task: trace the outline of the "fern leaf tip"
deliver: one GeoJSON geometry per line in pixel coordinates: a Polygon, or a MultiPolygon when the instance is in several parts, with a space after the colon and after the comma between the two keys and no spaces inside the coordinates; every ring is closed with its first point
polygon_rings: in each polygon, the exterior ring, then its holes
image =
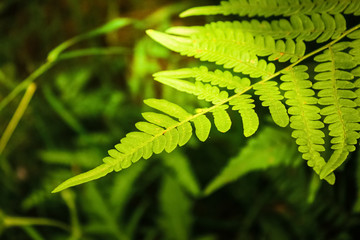
{"type": "Polygon", "coordinates": [[[322,178],[320,174],[320,179],[324,179],[326,181],[331,185],[334,185],[335,183],[335,178],[336,180],[335,175],[334,173],[331,173],[326,176],[322,178]]]}
{"type": "Polygon", "coordinates": [[[192,41],[188,38],[177,36],[176,36],[151,29],[146,31],[146,34],[150,37],[155,41],[166,47],[171,50],[177,52],[185,48],[186,49],[191,42],[192,41]]]}
{"type": "Polygon", "coordinates": [[[148,29],[145,31],[147,35],[151,35],[154,30],[152,29],[148,29]]]}
{"type": "Polygon", "coordinates": [[[179,14],[181,15],[178,15],[182,18],[191,16],[208,15],[215,15],[220,13],[219,8],[218,6],[201,6],[199,7],[194,7],[186,10],[179,14]]]}
{"type": "Polygon", "coordinates": [[[105,163],[93,169],[68,179],[55,188],[52,192],[53,193],[59,192],[68,188],[97,179],[103,177],[114,170],[112,166],[108,164],[105,163]]]}
{"type": "Polygon", "coordinates": [[[63,189],[60,189],[60,185],[58,186],[52,191],[51,190],[51,194],[52,192],[53,194],[61,191],[63,189]]]}

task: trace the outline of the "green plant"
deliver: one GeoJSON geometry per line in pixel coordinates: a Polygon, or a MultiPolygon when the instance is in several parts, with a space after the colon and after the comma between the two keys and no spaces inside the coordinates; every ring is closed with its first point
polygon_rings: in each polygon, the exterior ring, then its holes
{"type": "Polygon", "coordinates": [[[199,99],[208,102],[207,106],[195,110],[193,114],[181,107],[164,99],[146,99],[145,104],[162,113],[146,112],[142,114],[145,120],[134,124],[139,131],[128,133],[114,148],[108,152],[110,156],[103,159],[104,163],[92,170],[69,179],[57,187],[53,192],[57,192],[72,186],[97,179],[113,171],[119,171],[128,167],[142,158],[147,159],[164,151],[169,152],[186,144],[192,136],[194,126],[196,135],[201,142],[208,138],[212,124],[207,116],[211,114],[214,119],[214,124],[219,132],[227,132],[232,124],[228,111],[230,109],[240,112],[245,136],[249,137],[256,132],[261,121],[255,111],[254,95],[258,96],[262,105],[269,108],[270,115],[276,124],[282,127],[290,126],[302,157],[317,174],[331,184],[335,182],[334,172],[356,148],[360,127],[360,118],[358,109],[359,93],[360,60],[360,25],[349,27],[344,14],[358,15],[360,11],[359,1],[309,1],[282,1],[232,0],[221,2],[220,6],[195,7],[184,12],[179,16],[210,15],[214,14],[248,16],[251,20],[212,22],[204,26],[182,27],[172,27],[164,33],[153,30],[147,30],[148,35],[164,46],[183,55],[190,56],[219,65],[217,69],[213,71],[204,66],[159,72],[154,75],[155,80],[183,92],[195,95],[199,99]],[[274,16],[278,18],[259,21],[256,17],[264,17],[269,18],[274,16]],[[332,150],[330,157],[325,148],[329,145],[332,150]]]}
{"type": "MultiPolygon", "coordinates": [[[[76,8],[87,2],[61,2],[43,1],[20,4],[11,0],[5,0],[0,5],[0,15],[4,20],[0,27],[3,34],[0,38],[2,53],[0,57],[0,105],[4,104],[3,99],[9,99],[0,112],[1,137],[0,144],[0,189],[1,193],[0,204],[1,239],[98,239],[98,235],[106,239],[151,239],[151,235],[159,235],[166,231],[171,234],[173,226],[163,226],[164,230],[158,230],[157,222],[143,223],[151,206],[166,202],[168,187],[160,191],[159,199],[150,199],[143,195],[149,185],[157,184],[159,174],[179,180],[174,185],[185,186],[186,193],[197,194],[200,190],[191,171],[187,156],[180,152],[169,159],[164,159],[157,165],[175,174],[156,170],[156,164],[140,163],[114,178],[106,178],[105,189],[100,181],[87,185],[82,193],[69,190],[56,195],[50,193],[56,183],[71,176],[70,167],[75,173],[93,168],[104,154],[104,150],[113,144],[123,132],[127,124],[132,126],[140,111],[143,96],[154,97],[155,88],[150,74],[161,69],[159,63],[171,53],[143,34],[148,27],[163,29],[170,26],[174,13],[184,8],[184,1],[164,6],[156,2],[142,3],[141,8],[152,5],[146,17],[139,12],[126,19],[123,14],[111,14],[119,1],[91,3],[91,8],[76,8]],[[114,27],[98,37],[93,36],[62,52],[52,60],[51,68],[36,68],[42,65],[47,52],[60,42],[69,38],[81,40],[85,37],[71,37],[105,23],[114,27]],[[15,27],[19,19],[26,22],[22,27],[15,27]],[[12,92],[22,86],[17,97],[12,92]],[[138,203],[135,211],[131,210],[134,201],[138,203]],[[50,16],[49,21],[36,21],[45,17],[50,16]],[[38,41],[27,44],[35,36],[38,41]],[[22,99],[20,93],[28,87],[22,99]],[[138,185],[144,178],[146,183],[138,185]],[[62,4],[66,7],[59,11],[62,4]],[[124,39],[123,32],[129,37],[124,39]],[[27,22],[24,16],[32,20],[27,22]],[[70,28],[65,22],[71,22],[70,28]],[[182,174],[177,179],[177,172],[182,174]]],[[[164,223],[177,215],[168,212],[172,209],[164,205],[161,218],[164,223]]],[[[125,2],[132,9],[140,9],[136,1],[125,2]]],[[[184,198],[190,199],[188,194],[182,194],[184,198]]],[[[181,195],[184,189],[178,187],[181,195]]],[[[176,57],[171,63],[176,64],[176,57]]]]}

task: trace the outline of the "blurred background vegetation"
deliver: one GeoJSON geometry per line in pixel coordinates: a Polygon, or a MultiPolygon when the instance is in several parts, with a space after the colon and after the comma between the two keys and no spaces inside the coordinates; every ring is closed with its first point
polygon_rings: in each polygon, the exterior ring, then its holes
{"type": "Polygon", "coordinates": [[[141,112],[145,111],[142,100],[149,97],[164,98],[183,106],[199,106],[194,97],[183,94],[154,82],[151,75],[157,71],[197,65],[197,61],[172,53],[154,42],[144,34],[146,29],[164,30],[170,26],[183,25],[201,25],[214,17],[181,19],[177,16],[181,11],[196,5],[215,4],[219,1],[162,0],[144,1],[106,0],[58,0],[0,0],[0,101],[4,100],[18,85],[46,61],[48,53],[58,45],[75,36],[92,30],[115,18],[131,19],[131,24],[99,36],[86,39],[69,48],[49,69],[36,79],[25,94],[25,87],[16,97],[0,110],[0,131],[2,138],[22,98],[31,102],[28,106],[20,105],[24,113],[8,142],[3,140],[0,158],[0,239],[147,239],[204,240],[227,239],[355,239],[360,226],[360,204],[358,187],[360,180],[359,157],[357,152],[353,153],[345,168],[338,172],[336,186],[320,183],[301,159],[288,129],[279,129],[264,116],[259,132],[249,140],[243,137],[240,117],[235,114],[232,128],[226,135],[213,131],[209,140],[202,144],[193,138],[188,145],[170,154],[163,154],[135,164],[130,168],[58,194],[50,194],[52,189],[67,178],[99,165],[108,152],[127,132],[135,130],[134,123],[141,119],[141,112]]]}

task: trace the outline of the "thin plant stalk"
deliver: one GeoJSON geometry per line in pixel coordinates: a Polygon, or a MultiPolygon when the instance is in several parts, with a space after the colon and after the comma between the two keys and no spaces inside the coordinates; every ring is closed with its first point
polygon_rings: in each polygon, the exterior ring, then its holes
{"type": "Polygon", "coordinates": [[[50,62],[48,61],[41,66],[31,74],[23,81],[12,90],[0,103],[0,112],[23,90],[28,88],[31,83],[32,83],[40,76],[48,70],[53,66],[55,62],[50,62]]]}
{"type": "Polygon", "coordinates": [[[22,117],[28,106],[28,105],[32,98],[36,90],[36,85],[35,83],[31,83],[28,87],[21,101],[12,117],[3,134],[1,137],[0,142],[0,153],[1,155],[6,146],[14,131],[22,117]]]}
{"type": "Polygon", "coordinates": [[[36,225],[41,226],[51,226],[55,227],[68,231],[70,230],[69,226],[61,222],[50,219],[45,218],[41,218],[21,217],[17,217],[7,216],[2,220],[4,221],[4,225],[6,228],[11,227],[28,226],[32,226],[36,225]]]}

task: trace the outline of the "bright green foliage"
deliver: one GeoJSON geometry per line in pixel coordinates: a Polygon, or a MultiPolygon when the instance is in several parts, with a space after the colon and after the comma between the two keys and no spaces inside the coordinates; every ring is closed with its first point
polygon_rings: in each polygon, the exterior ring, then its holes
{"type": "Polygon", "coordinates": [[[254,101],[251,97],[251,95],[245,94],[238,96],[237,97],[230,100],[229,104],[234,106],[231,109],[236,110],[241,114],[244,132],[244,136],[248,137],[252,135],[257,131],[259,124],[259,120],[258,116],[254,110],[255,105],[253,103],[254,101]]]}
{"type": "MultiPolygon", "coordinates": [[[[4,129],[11,118],[23,92],[29,82],[21,83],[21,78],[40,65],[28,78],[37,85],[37,89],[12,137],[0,155],[0,239],[71,240],[189,239],[194,240],[240,239],[294,240],[307,239],[355,239],[360,225],[360,149],[350,152],[346,148],[358,148],[359,122],[353,121],[360,110],[360,20],[351,14],[358,8],[360,1],[348,0],[257,0],[237,1],[243,5],[237,9],[259,13],[253,16],[209,16],[179,20],[175,15],[201,2],[188,0],[168,1],[80,1],[25,1],[1,0],[0,13],[2,18],[0,42],[0,101],[1,109],[0,126],[4,129]],[[184,56],[165,47],[144,34],[149,27],[182,41],[198,41],[202,48],[213,50],[218,63],[184,56]],[[240,55],[253,54],[258,61],[275,66],[275,71],[264,76],[262,72],[247,74],[247,69],[235,72],[233,67],[224,68],[228,61],[237,62],[240,55]],[[95,26],[106,26],[98,37],[89,39],[72,38],[64,44],[59,43],[71,36],[86,36],[95,26]],[[54,63],[51,71],[41,65],[47,49],[54,49],[55,45],[61,46],[46,59],[54,63]],[[82,174],[62,184],[56,191],[90,181],[78,187],[51,194],[55,185],[78,174],[82,174]],[[337,99],[330,93],[330,102],[323,102],[328,88],[340,95],[337,99]],[[346,160],[321,181],[319,175],[336,167],[347,154],[346,160]],[[337,111],[328,113],[338,103],[342,116],[337,111]],[[296,5],[318,5],[295,10],[296,5]],[[289,16],[280,12],[294,10],[289,16]],[[264,17],[275,9],[273,17],[264,17]],[[343,122],[345,129],[335,127],[343,122]],[[103,178],[107,173],[121,170],[103,178]],[[336,179],[336,187],[329,186],[336,179]],[[328,55],[333,51],[334,61],[328,55]],[[325,80],[315,80],[317,75],[325,80]]],[[[195,45],[191,42],[187,45],[174,45],[175,51],[195,45]]],[[[217,5],[221,1],[205,0],[200,3],[217,5]]]]}
{"type": "MultiPolygon", "coordinates": [[[[300,14],[291,15],[289,19],[283,18],[278,20],[266,21],[265,20],[261,21],[254,19],[250,21],[224,21],[214,22],[207,24],[203,27],[198,26],[190,27],[173,27],[167,30],[167,33],[182,36],[190,36],[194,34],[198,34],[205,31],[221,31],[221,29],[227,29],[233,32],[240,31],[243,33],[250,33],[257,39],[264,39],[272,41],[278,39],[286,38],[287,39],[294,39],[308,41],[325,42],[331,38],[334,39],[340,36],[346,29],[346,21],[343,15],[339,14],[332,15],[315,13],[310,15],[300,14]]],[[[304,50],[304,45],[298,42],[297,47],[301,47],[301,50],[304,50]]],[[[301,55],[300,49],[296,49],[297,52],[301,55]]]]}
{"type": "MultiPolygon", "coordinates": [[[[206,33],[195,34],[190,37],[175,36],[151,30],[147,30],[148,35],[158,42],[172,50],[178,52],[183,55],[191,56],[198,58],[202,61],[214,62],[219,65],[224,65],[224,68],[232,68],[234,72],[240,72],[247,74],[254,78],[261,77],[267,77],[275,72],[275,65],[258,58],[256,54],[256,48],[254,43],[255,39],[249,34],[236,36],[230,34],[230,37],[234,36],[234,39],[227,40],[227,36],[224,36],[224,33],[220,32],[220,33],[215,32],[213,38],[209,37],[206,33]],[[245,48],[241,51],[242,44],[245,48]],[[222,44],[221,41],[225,41],[225,44],[222,44]],[[250,43],[250,47],[246,46],[250,43]],[[233,50],[239,48],[241,49],[233,50]]],[[[280,55],[280,52],[272,48],[276,48],[274,42],[269,48],[277,53],[276,55],[280,55]]],[[[279,46],[279,50],[285,50],[283,46],[279,46]]],[[[263,41],[265,45],[265,40],[260,39],[260,42],[263,41]]]]}
{"type": "MultiPolygon", "coordinates": [[[[195,95],[201,100],[203,99],[214,104],[217,104],[222,102],[228,98],[228,94],[226,91],[222,91],[217,87],[212,85],[217,85],[239,92],[243,91],[250,86],[250,81],[246,78],[241,79],[227,71],[223,72],[219,70],[213,72],[202,66],[201,68],[187,69],[183,69],[172,71],[165,71],[154,74],[155,80],[181,91],[195,95]],[[184,77],[194,77],[196,81],[195,83],[178,79],[184,77]],[[210,84],[204,84],[201,82],[210,82],[210,84]]],[[[233,106],[233,110],[238,110],[243,120],[244,135],[247,137],[255,133],[258,127],[259,121],[257,115],[253,109],[255,106],[250,95],[245,94],[235,98],[228,103],[233,106]]],[[[225,104],[210,111],[213,113],[215,125],[220,132],[225,132],[229,130],[231,125],[231,121],[229,116],[226,111],[228,105],[225,104]]],[[[273,88],[266,88],[265,90],[260,92],[260,94],[264,94],[263,103],[267,106],[271,106],[270,109],[279,109],[283,112],[273,112],[276,120],[279,125],[286,126],[287,124],[286,120],[280,119],[277,117],[282,114],[287,116],[286,110],[282,103],[275,99],[270,99],[266,93],[273,90],[273,88]]],[[[279,95],[280,99],[284,98],[279,95]]]]}
{"type": "Polygon", "coordinates": [[[285,107],[281,101],[284,97],[281,95],[278,87],[276,82],[274,81],[268,81],[264,83],[262,82],[255,84],[253,88],[255,89],[255,94],[260,96],[260,100],[262,101],[262,105],[264,106],[268,106],[272,117],[275,123],[282,127],[283,127],[287,126],[289,122],[289,118],[285,107]]]}
{"type": "Polygon", "coordinates": [[[204,84],[200,82],[199,81],[194,83],[187,81],[165,77],[155,77],[155,80],[172,87],[180,91],[183,91],[197,96],[199,100],[204,100],[210,102],[214,104],[220,103],[228,98],[228,94],[226,91],[222,91],[217,87],[210,84],[204,84]]]}
{"type": "MultiPolygon", "coordinates": [[[[319,174],[324,166],[326,161],[321,157],[320,152],[326,150],[323,146],[324,142],[323,138],[325,135],[320,129],[324,127],[324,125],[320,120],[320,109],[316,105],[318,100],[314,97],[315,93],[311,88],[312,83],[308,80],[309,76],[306,72],[307,68],[306,66],[300,65],[285,72],[281,79],[284,83],[281,84],[281,89],[286,91],[284,96],[288,99],[285,103],[290,106],[289,110],[290,118],[290,126],[293,130],[292,136],[296,138],[296,142],[299,146],[298,150],[303,154],[303,159],[307,160],[310,167],[313,167],[315,172],[319,174]]],[[[326,179],[333,184],[335,180],[334,175],[326,179]]]]}
{"type": "Polygon", "coordinates": [[[223,132],[227,132],[230,128],[232,123],[230,118],[228,114],[225,109],[228,107],[226,105],[222,105],[224,106],[217,108],[211,112],[213,112],[215,126],[217,127],[218,131],[223,132]]]}
{"type": "Polygon", "coordinates": [[[328,174],[332,172],[344,162],[349,153],[355,150],[359,134],[357,131],[360,130],[360,117],[357,105],[353,99],[359,97],[354,92],[355,84],[350,80],[354,80],[354,75],[346,70],[355,68],[358,65],[352,55],[343,51],[350,46],[345,42],[331,46],[321,54],[316,56],[314,60],[321,63],[315,68],[315,72],[319,72],[315,77],[316,82],[312,88],[319,90],[318,94],[319,98],[319,104],[326,106],[321,109],[320,114],[325,116],[324,121],[328,126],[330,133],[332,146],[330,147],[335,150],[324,168],[321,170],[320,177],[325,178],[328,174]]]}
{"type": "MultiPolygon", "coordinates": [[[[231,14],[253,18],[275,16],[279,18],[270,21],[253,19],[228,22],[220,21],[201,26],[185,27],[179,26],[170,28],[165,33],[148,29],[147,34],[158,43],[175,52],[207,62],[212,69],[219,65],[219,69],[211,70],[204,66],[164,71],[154,74],[155,80],[176,90],[190,94],[205,102],[206,106],[191,113],[176,104],[160,99],[145,100],[145,104],[163,113],[143,112],[144,122],[138,122],[135,126],[139,131],[127,134],[109,153],[110,157],[104,158],[104,164],[97,168],[67,181],[58,187],[56,191],[101,177],[114,170],[118,171],[128,167],[142,158],[147,159],[154,153],[170,152],[188,142],[194,131],[200,142],[208,139],[212,125],[208,115],[212,114],[215,126],[219,132],[227,132],[233,124],[229,114],[231,110],[238,111],[241,116],[244,135],[248,137],[256,132],[260,124],[259,117],[255,110],[255,102],[252,95],[258,95],[262,105],[268,107],[272,118],[277,125],[284,127],[289,124],[303,159],[320,177],[333,185],[335,181],[334,171],[345,161],[350,152],[355,151],[360,129],[359,101],[360,91],[360,66],[360,24],[348,30],[344,14],[360,15],[360,1],[322,0],[278,0],[274,1],[262,0],[231,0],[223,2],[218,6],[195,7],[182,13],[181,17],[198,15],[231,14]],[[330,144],[332,151],[330,159],[323,153],[330,144]],[[329,129],[330,142],[327,142],[324,127],[329,129]],[[315,66],[306,61],[314,57],[315,66]],[[316,76],[309,76],[314,66],[316,76]],[[345,36],[353,40],[344,42],[345,36]],[[311,45],[312,53],[308,49],[307,44],[311,45]],[[285,97],[287,107],[282,102],[285,97]]],[[[206,191],[210,192],[250,170],[271,166],[260,161],[247,165],[243,161],[234,168],[230,163],[224,171],[225,175],[231,172],[228,179],[223,175],[206,191]]],[[[276,161],[282,162],[282,157],[279,157],[276,161]]],[[[241,154],[239,159],[245,158],[241,154]]]]}
{"type": "Polygon", "coordinates": [[[166,77],[179,79],[186,78],[195,78],[195,80],[205,83],[211,83],[211,85],[215,85],[221,87],[226,88],[229,90],[233,90],[237,93],[242,91],[250,86],[250,80],[247,78],[240,78],[234,75],[228,71],[223,71],[217,70],[213,71],[209,71],[207,67],[201,66],[197,68],[187,68],[175,70],[170,70],[159,72],[154,74],[155,80],[159,77],[166,77]]]}
{"type": "MultiPolygon", "coordinates": [[[[81,174],[66,181],[57,187],[53,192],[57,192],[69,187],[82,183],[88,182],[104,176],[113,171],[119,171],[129,167],[141,158],[147,159],[151,157],[153,153],[158,154],[164,151],[168,152],[172,152],[177,146],[181,146],[187,143],[192,134],[192,129],[190,121],[194,123],[196,135],[200,141],[205,141],[208,137],[211,127],[210,120],[204,115],[199,114],[193,116],[177,105],[161,99],[149,99],[144,102],[157,109],[169,115],[151,112],[146,112],[142,114],[146,122],[137,122],[136,127],[141,131],[128,133],[126,137],[122,138],[119,144],[115,145],[115,149],[108,150],[109,157],[103,158],[104,164],[86,173],[81,174]],[[177,117],[178,121],[171,117],[177,117]]],[[[221,119],[216,119],[216,124],[220,130],[224,131],[229,129],[229,119],[222,113],[215,115],[221,119]],[[226,120],[220,124],[217,122],[226,120]]]]}
{"type": "Polygon", "coordinates": [[[192,120],[195,126],[196,132],[195,130],[196,135],[200,141],[204,142],[208,137],[211,129],[211,123],[208,118],[204,115],[200,115],[200,116],[192,120]]]}
{"type": "MultiPolygon", "coordinates": [[[[260,56],[269,56],[269,60],[272,61],[277,60],[281,62],[289,61],[294,62],[304,55],[305,51],[305,44],[301,41],[296,41],[296,42],[289,38],[284,41],[282,40],[275,40],[271,35],[260,35],[256,32],[252,33],[248,31],[241,31],[241,27],[239,28],[240,22],[215,22],[217,23],[208,24],[203,27],[197,27],[189,28],[190,31],[186,31],[186,28],[171,28],[168,32],[172,34],[190,38],[193,43],[193,48],[195,48],[198,53],[204,49],[209,48],[215,52],[221,52],[226,51],[226,49],[236,49],[240,52],[248,52],[260,56]]],[[[191,56],[191,53],[185,53],[191,56]]]]}
{"type": "Polygon", "coordinates": [[[360,4],[356,1],[330,0],[303,0],[305,1],[297,0],[277,0],[271,1],[265,0],[261,1],[255,0],[230,0],[228,1],[221,1],[221,5],[215,6],[196,7],[185,11],[180,15],[183,17],[198,15],[210,15],[221,14],[226,15],[235,14],[241,16],[247,16],[252,17],[257,15],[266,17],[273,16],[281,16],[279,15],[290,16],[299,13],[305,14],[320,13],[327,13],[334,14],[342,12],[349,14],[360,15],[360,4]]]}

